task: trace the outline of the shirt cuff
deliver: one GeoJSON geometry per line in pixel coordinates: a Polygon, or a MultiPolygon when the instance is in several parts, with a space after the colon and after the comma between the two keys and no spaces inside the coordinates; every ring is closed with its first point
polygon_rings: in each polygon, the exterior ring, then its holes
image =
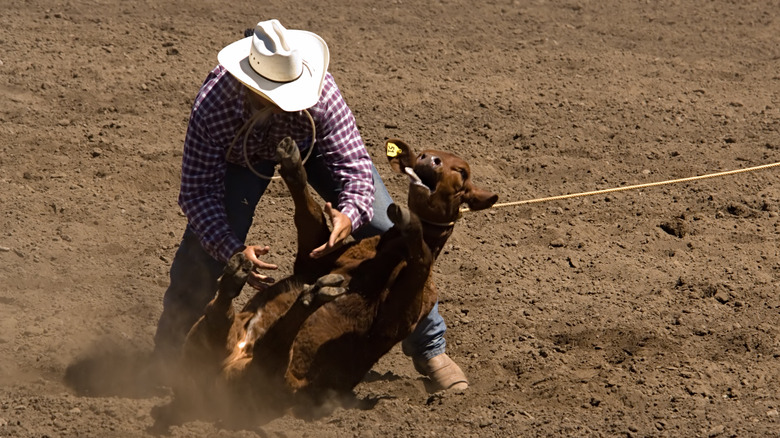
{"type": "Polygon", "coordinates": [[[352,233],[363,224],[360,214],[355,206],[350,204],[343,207],[341,213],[345,214],[351,221],[352,227],[352,233]]]}
{"type": "Polygon", "coordinates": [[[233,255],[243,249],[244,244],[234,237],[232,237],[227,239],[220,247],[218,255],[222,262],[227,263],[232,256],[233,255]]]}

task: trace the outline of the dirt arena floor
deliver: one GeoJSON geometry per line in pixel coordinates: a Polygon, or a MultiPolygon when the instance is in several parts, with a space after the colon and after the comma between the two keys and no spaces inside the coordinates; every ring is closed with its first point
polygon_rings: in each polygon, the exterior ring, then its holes
{"type": "MultiPolygon", "coordinates": [[[[4,0],[0,22],[0,437],[144,437],[153,433],[151,409],[170,400],[170,392],[139,377],[148,356],[171,261],[186,223],[176,203],[182,144],[192,100],[220,50],[261,19],[276,17],[290,28],[305,28],[320,34],[331,46],[330,69],[354,112],[368,148],[395,199],[405,200],[406,179],[392,174],[383,157],[384,139],[399,136],[415,146],[449,149],[470,161],[477,183],[500,194],[500,202],[517,201],[681,178],[780,162],[780,1],[648,0],[350,1],[4,0]]],[[[423,381],[397,347],[379,362],[355,390],[361,408],[338,407],[311,421],[287,415],[248,429],[196,420],[170,429],[170,436],[305,437],[549,437],[780,437],[780,255],[780,167],[705,180],[464,214],[435,269],[451,355],[465,370],[473,384],[465,394],[427,394],[423,381]]],[[[292,258],[291,206],[282,183],[274,182],[263,200],[249,241],[271,245],[271,260],[289,274],[292,258]]]]}

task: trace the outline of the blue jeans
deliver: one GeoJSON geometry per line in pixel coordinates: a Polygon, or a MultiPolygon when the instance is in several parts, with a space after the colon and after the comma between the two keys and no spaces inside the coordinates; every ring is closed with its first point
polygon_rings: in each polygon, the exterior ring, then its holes
{"type": "MultiPolygon", "coordinates": [[[[185,231],[181,244],[174,257],[170,271],[170,284],[163,297],[163,309],[155,336],[155,350],[157,354],[172,355],[178,352],[190,328],[202,314],[205,307],[217,291],[217,281],[223,270],[225,264],[211,257],[202,247],[196,235],[188,226],[185,231]]],[[[258,177],[246,168],[229,164],[225,176],[225,202],[228,220],[233,231],[239,239],[245,240],[252,223],[257,203],[270,182],[258,177]]],[[[446,343],[444,336],[446,324],[438,312],[438,302],[431,312],[419,322],[414,332],[401,343],[404,354],[419,359],[426,360],[445,352],[446,343]]],[[[374,166],[373,175],[375,189],[374,216],[371,222],[362,226],[352,234],[357,240],[382,233],[392,227],[392,222],[387,218],[386,209],[393,201],[374,166]]],[[[309,183],[323,199],[336,205],[341,188],[325,165],[321,157],[314,152],[305,165],[309,183]]],[[[261,174],[272,175],[274,165],[270,161],[253,165],[261,174]]]]}

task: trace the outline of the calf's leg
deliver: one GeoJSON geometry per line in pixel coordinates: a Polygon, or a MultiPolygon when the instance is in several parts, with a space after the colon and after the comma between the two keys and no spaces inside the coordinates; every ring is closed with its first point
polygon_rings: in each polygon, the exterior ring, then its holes
{"type": "Polygon", "coordinates": [[[294,221],[297,231],[298,245],[295,272],[297,273],[303,269],[304,265],[310,264],[309,253],[327,240],[330,234],[325,217],[321,208],[312,197],[307,184],[307,176],[301,158],[299,149],[293,140],[287,137],[278,144],[276,152],[276,158],[280,165],[279,173],[290,191],[295,206],[294,221]]]}
{"type": "Polygon", "coordinates": [[[430,275],[433,262],[433,255],[423,239],[422,225],[417,215],[411,212],[406,208],[393,203],[388,209],[388,216],[401,233],[406,244],[407,258],[407,264],[400,273],[384,301],[380,305],[374,325],[372,329],[373,335],[387,340],[394,343],[400,341],[409,334],[419,318],[421,310],[426,283],[430,275]]]}
{"type": "Polygon", "coordinates": [[[313,285],[304,285],[301,295],[288,311],[268,329],[264,336],[256,341],[253,352],[253,358],[257,359],[257,364],[270,376],[282,377],[289,363],[291,347],[301,327],[308,317],[322,305],[335,299],[344,294],[347,290],[343,287],[345,278],[338,274],[329,274],[319,278],[313,285]]]}
{"type": "Polygon", "coordinates": [[[204,314],[192,328],[188,334],[183,349],[183,360],[191,367],[203,367],[210,368],[219,364],[229,353],[228,334],[233,323],[235,315],[232,301],[240,292],[246,282],[253,265],[242,253],[233,256],[225,267],[222,275],[218,281],[219,288],[216,296],[206,307],[204,314]]]}

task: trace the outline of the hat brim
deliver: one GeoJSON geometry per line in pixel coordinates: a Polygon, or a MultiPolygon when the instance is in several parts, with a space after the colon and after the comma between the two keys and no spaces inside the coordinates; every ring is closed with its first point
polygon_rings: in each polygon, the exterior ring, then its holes
{"type": "Polygon", "coordinates": [[[249,56],[252,37],[248,37],[230,44],[221,50],[218,55],[218,61],[228,72],[245,85],[272,102],[284,111],[291,112],[303,110],[314,106],[318,101],[323,85],[329,61],[329,50],[324,40],[314,33],[300,30],[287,30],[287,36],[289,45],[298,49],[304,62],[303,72],[299,78],[293,81],[284,83],[268,80],[254,71],[249,63],[249,56]]]}

